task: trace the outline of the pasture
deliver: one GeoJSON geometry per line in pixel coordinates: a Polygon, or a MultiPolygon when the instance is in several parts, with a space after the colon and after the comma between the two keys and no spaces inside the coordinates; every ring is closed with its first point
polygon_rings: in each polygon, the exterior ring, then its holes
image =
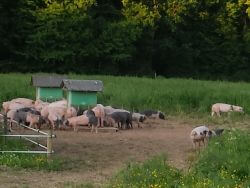
{"type": "MultiPolygon", "coordinates": [[[[160,110],[172,115],[189,114],[206,115],[210,114],[211,104],[218,102],[221,102],[243,106],[245,109],[246,114],[250,113],[250,84],[244,82],[240,83],[236,83],[221,81],[203,81],[188,79],[165,79],[161,77],[156,79],[147,78],[127,77],[103,76],[94,76],[69,74],[69,77],[75,79],[93,79],[102,80],[104,84],[104,89],[103,93],[99,93],[98,102],[105,105],[117,106],[136,111],[151,108],[160,110]]],[[[7,100],[18,97],[25,97],[34,99],[35,95],[35,88],[30,85],[30,80],[31,74],[0,74],[0,103],[7,100]]]]}
{"type": "MultiPolygon", "coordinates": [[[[104,92],[98,94],[98,103],[124,108],[133,111],[138,111],[146,109],[157,109],[166,113],[167,120],[147,120],[141,129],[136,127],[132,130],[122,130],[117,133],[113,132],[105,132],[101,131],[97,134],[93,134],[86,130],[82,130],[77,133],[70,130],[64,131],[56,130],[55,133],[58,137],[54,140],[53,145],[55,152],[53,158],[62,160],[61,166],[56,171],[38,170],[33,168],[25,170],[18,168],[20,170],[13,169],[8,166],[0,166],[1,173],[0,174],[1,185],[7,187],[34,187],[104,187],[108,186],[115,187],[127,187],[127,181],[134,172],[129,170],[132,165],[137,162],[141,163],[157,155],[166,154],[167,158],[167,164],[173,168],[174,174],[170,177],[171,181],[185,184],[189,187],[201,182],[207,178],[213,179],[213,173],[210,177],[200,176],[195,180],[181,173],[187,173],[197,159],[202,159],[204,164],[210,159],[193,151],[189,136],[191,129],[197,125],[206,124],[211,128],[220,127],[220,128],[249,130],[250,126],[249,122],[250,118],[250,85],[247,83],[236,83],[216,81],[204,81],[181,79],[169,79],[159,78],[155,79],[130,77],[98,76],[76,75],[72,74],[68,77],[76,79],[95,79],[102,80],[104,84],[104,92]],[[210,114],[211,104],[221,102],[238,105],[244,108],[245,114],[236,113],[228,115],[224,114],[221,118],[216,117],[212,118],[210,114]],[[183,181],[179,182],[182,176],[183,181]],[[120,172],[123,168],[124,172],[120,172]]],[[[31,74],[0,74],[0,104],[4,101],[19,97],[23,97],[34,99],[35,95],[35,90],[30,84],[30,78],[31,74]]],[[[218,163],[216,172],[223,173],[220,164],[223,163],[217,156],[218,163]]],[[[155,162],[145,162],[146,166],[155,163],[157,168],[161,168],[157,162],[158,158],[155,162]]],[[[237,183],[244,186],[245,179],[237,179],[237,183]]],[[[246,146],[242,141],[241,143],[244,147],[240,148],[240,152],[247,151],[246,146]]],[[[153,179],[145,185],[148,187],[158,180],[153,179]]],[[[192,173],[197,174],[201,174],[198,167],[192,173]]],[[[245,169],[244,174],[249,179],[248,169],[245,169]]],[[[223,171],[236,170],[237,164],[233,168],[227,169],[223,171]]],[[[210,187],[215,184],[204,186],[197,184],[198,187],[210,187]]],[[[210,148],[215,148],[217,142],[214,142],[210,145],[215,144],[210,148]]],[[[244,158],[245,162],[249,162],[247,158],[244,158]]],[[[137,172],[143,174],[144,170],[142,166],[142,172],[137,172]]],[[[138,183],[135,187],[142,187],[138,183]]],[[[238,158],[234,157],[234,163],[238,158]]],[[[134,166],[139,170],[141,167],[134,166]]],[[[216,151],[219,157],[220,152],[216,151]]],[[[205,168],[204,172],[210,168],[205,168]]],[[[131,182],[135,181],[131,178],[131,182]]],[[[226,137],[230,140],[231,137],[226,137]]]]}

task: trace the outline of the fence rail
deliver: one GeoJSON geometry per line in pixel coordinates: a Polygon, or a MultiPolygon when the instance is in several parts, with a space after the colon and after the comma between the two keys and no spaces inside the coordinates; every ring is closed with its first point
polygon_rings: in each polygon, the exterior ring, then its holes
{"type": "Polygon", "coordinates": [[[6,115],[4,115],[0,113],[0,117],[4,118],[3,119],[4,130],[4,134],[0,136],[5,138],[5,143],[7,142],[6,138],[9,137],[19,137],[32,143],[46,150],[46,151],[6,151],[0,151],[2,153],[22,153],[39,154],[47,154],[48,158],[54,152],[52,149],[52,138],[56,138],[56,135],[52,134],[52,129],[49,129],[49,133],[44,132],[37,129],[32,128],[21,123],[19,123],[13,120],[8,120],[6,115]],[[28,129],[32,131],[40,134],[41,135],[27,134],[7,134],[8,132],[7,130],[8,122],[10,123],[14,123],[20,126],[28,129]],[[47,139],[47,146],[45,146],[29,138],[40,138],[47,139]]]}

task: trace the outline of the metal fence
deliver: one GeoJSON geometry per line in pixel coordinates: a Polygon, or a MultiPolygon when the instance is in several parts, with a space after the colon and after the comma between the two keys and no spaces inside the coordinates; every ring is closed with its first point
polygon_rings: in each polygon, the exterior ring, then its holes
{"type": "Polygon", "coordinates": [[[4,142],[7,143],[7,138],[10,137],[18,137],[28,141],[38,146],[44,150],[45,151],[4,151],[0,151],[2,153],[24,153],[43,154],[47,154],[48,158],[54,152],[52,149],[52,139],[57,137],[52,132],[52,128],[51,130],[50,128],[48,133],[41,131],[37,129],[32,128],[21,123],[19,123],[13,120],[8,120],[6,115],[0,114],[0,117],[2,117],[2,119],[4,134],[2,135],[0,135],[2,137],[4,137],[4,142]],[[27,129],[37,133],[39,134],[8,134],[8,123],[14,123],[20,126],[20,127],[27,128],[27,129]],[[47,140],[47,145],[45,146],[31,139],[32,138],[48,139],[47,140]]]}

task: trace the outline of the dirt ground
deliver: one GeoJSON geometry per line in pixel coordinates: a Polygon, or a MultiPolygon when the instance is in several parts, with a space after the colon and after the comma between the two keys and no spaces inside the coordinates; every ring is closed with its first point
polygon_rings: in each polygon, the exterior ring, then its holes
{"type": "Polygon", "coordinates": [[[148,120],[143,124],[143,128],[136,128],[129,130],[122,130],[117,132],[113,131],[101,131],[97,134],[88,132],[90,130],[82,130],[77,133],[70,131],[55,131],[57,138],[53,140],[53,148],[55,151],[54,157],[59,157],[65,159],[64,170],[57,172],[52,172],[28,170],[16,170],[4,167],[0,167],[0,187],[67,187],[71,182],[77,185],[88,182],[93,183],[97,187],[102,187],[106,182],[129,162],[140,162],[153,156],[163,153],[167,154],[168,159],[170,164],[180,169],[186,168],[188,156],[192,149],[192,145],[189,136],[191,130],[193,126],[173,120],[148,120]]]}

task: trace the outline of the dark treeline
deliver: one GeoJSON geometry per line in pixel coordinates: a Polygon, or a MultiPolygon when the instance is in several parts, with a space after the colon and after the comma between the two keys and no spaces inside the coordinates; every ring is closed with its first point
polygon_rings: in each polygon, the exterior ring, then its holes
{"type": "Polygon", "coordinates": [[[250,0],[0,0],[0,72],[49,72],[66,73],[70,72],[92,74],[134,75],[141,76],[151,76],[155,73],[168,77],[189,77],[203,79],[250,80],[250,0]]]}

